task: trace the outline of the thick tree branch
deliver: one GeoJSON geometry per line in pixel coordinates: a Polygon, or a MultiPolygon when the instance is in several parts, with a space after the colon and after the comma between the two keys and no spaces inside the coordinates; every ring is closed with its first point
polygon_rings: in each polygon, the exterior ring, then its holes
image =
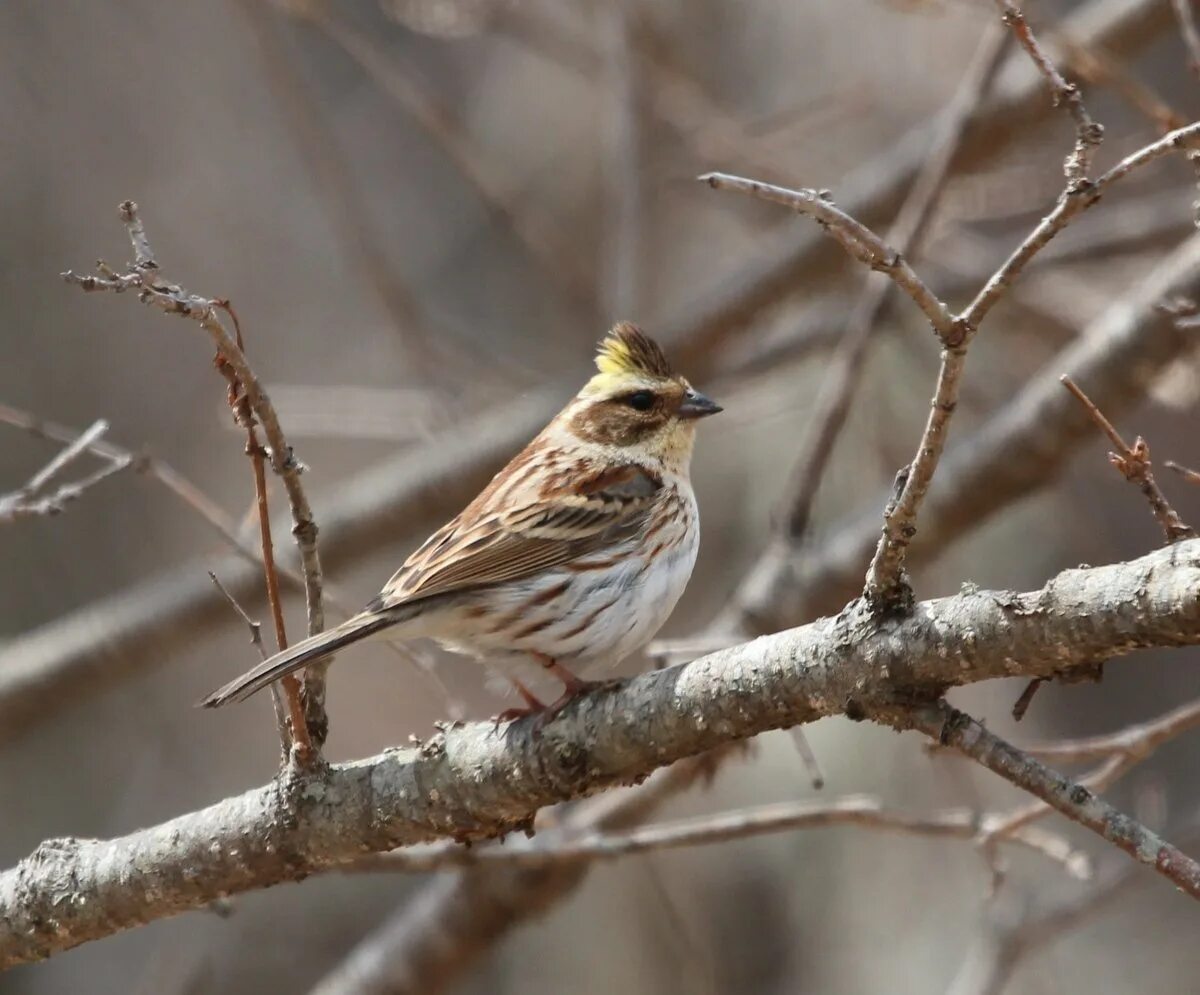
{"type": "MultiPolygon", "coordinates": [[[[1025,593],[986,591],[921,603],[903,620],[880,621],[859,603],[829,618],[672,668],[639,676],[611,690],[582,697],[534,737],[529,723],[510,724],[497,734],[490,722],[451,727],[418,750],[398,750],[318,774],[287,778],[153,828],[111,841],[53,840],[0,878],[0,966],[24,962],[231,894],[298,878],[360,858],[362,854],[440,838],[483,839],[526,826],[539,808],[643,777],[655,769],[746,736],[843,712],[857,716],[935,694],[955,685],[1006,676],[1051,676],[1145,647],[1200,644],[1200,540],[1189,540],[1121,565],[1066,571],[1038,591],[1025,593]]],[[[984,741],[978,732],[950,732],[966,746],[984,741]]],[[[1080,806],[1080,820],[1095,829],[1097,808],[1080,806]]]]}
{"type": "MultiPolygon", "coordinates": [[[[535,867],[503,866],[437,877],[362,940],[314,989],[315,995],[431,995],[446,991],[510,930],[538,916],[573,892],[586,879],[590,864],[556,862],[535,867]]],[[[558,832],[565,839],[597,831],[619,831],[639,824],[664,802],[709,779],[717,762],[736,748],[728,748],[680,762],[658,772],[638,788],[606,793],[565,811],[558,832]]]]}

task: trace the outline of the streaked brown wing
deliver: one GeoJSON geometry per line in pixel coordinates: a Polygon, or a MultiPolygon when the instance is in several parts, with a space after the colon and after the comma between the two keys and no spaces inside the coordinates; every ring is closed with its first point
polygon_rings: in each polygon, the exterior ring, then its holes
{"type": "Polygon", "coordinates": [[[517,580],[615,544],[634,534],[651,508],[662,482],[638,465],[611,467],[573,483],[569,488],[541,494],[528,502],[503,508],[470,508],[443,527],[412,555],[384,587],[375,605],[389,607],[419,598],[517,580]]]}

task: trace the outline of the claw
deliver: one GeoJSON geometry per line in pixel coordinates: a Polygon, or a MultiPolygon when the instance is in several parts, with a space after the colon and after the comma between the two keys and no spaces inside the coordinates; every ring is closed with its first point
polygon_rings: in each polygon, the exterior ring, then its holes
{"type": "Polygon", "coordinates": [[[533,733],[540,736],[541,729],[571,702],[580,696],[595,691],[614,687],[622,682],[618,679],[588,680],[579,677],[553,659],[539,654],[534,654],[539,662],[562,682],[563,690],[560,696],[551,703],[542,707],[534,717],[533,733]]]}
{"type": "Polygon", "coordinates": [[[515,678],[509,678],[525,704],[521,706],[506,709],[497,714],[493,719],[493,733],[503,724],[533,715],[541,715],[548,707],[519,680],[515,678]]]}

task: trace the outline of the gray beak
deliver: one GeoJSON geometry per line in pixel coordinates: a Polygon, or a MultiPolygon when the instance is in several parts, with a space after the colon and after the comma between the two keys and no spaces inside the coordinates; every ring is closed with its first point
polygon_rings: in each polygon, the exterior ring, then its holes
{"type": "Polygon", "coordinates": [[[723,408],[719,405],[704,395],[690,388],[685,395],[679,410],[679,416],[686,419],[697,419],[721,412],[723,408]]]}

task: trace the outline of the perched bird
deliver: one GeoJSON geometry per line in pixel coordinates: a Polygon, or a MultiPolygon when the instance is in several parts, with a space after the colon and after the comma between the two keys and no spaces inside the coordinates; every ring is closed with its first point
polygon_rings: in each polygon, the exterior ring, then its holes
{"type": "Polygon", "coordinates": [[[510,676],[527,707],[505,711],[502,718],[542,711],[546,718],[590,685],[567,668],[602,660],[614,662],[648,644],[669,616],[691,576],[699,540],[698,512],[689,474],[697,420],[723,410],[672,370],[661,348],[635,325],[620,322],[599,345],[596,373],[537,437],[490,481],[473,502],[416,550],[363,611],[334,628],[296,643],[213,693],[202,704],[211,707],[246,698],[284,676],[354,642],[385,631],[390,639],[431,638],[447,648],[501,665],[533,658],[563,683],[563,694],[545,707],[515,676],[510,676]]]}

